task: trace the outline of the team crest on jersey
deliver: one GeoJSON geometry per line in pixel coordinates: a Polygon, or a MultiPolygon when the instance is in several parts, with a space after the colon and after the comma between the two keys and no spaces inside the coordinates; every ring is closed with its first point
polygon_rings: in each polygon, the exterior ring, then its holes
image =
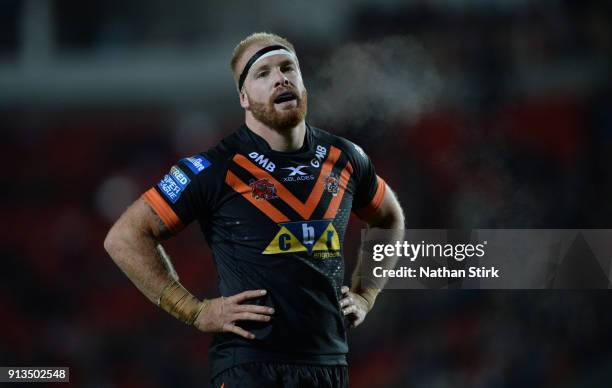
{"type": "Polygon", "coordinates": [[[330,175],[326,177],[325,182],[324,180],[325,189],[329,192],[334,196],[336,196],[339,190],[339,180],[337,176],[333,174],[330,174],[330,175]]]}
{"type": "Polygon", "coordinates": [[[340,257],[340,243],[338,234],[333,225],[332,220],[311,220],[304,221],[279,223],[280,230],[262,253],[265,254],[274,254],[296,252],[306,252],[310,255],[316,258],[340,257]]]}
{"type": "Polygon", "coordinates": [[[262,178],[264,179],[254,180],[249,183],[252,193],[253,197],[259,200],[269,200],[273,199],[278,198],[276,192],[276,188],[273,183],[269,182],[268,179],[262,178]]]}

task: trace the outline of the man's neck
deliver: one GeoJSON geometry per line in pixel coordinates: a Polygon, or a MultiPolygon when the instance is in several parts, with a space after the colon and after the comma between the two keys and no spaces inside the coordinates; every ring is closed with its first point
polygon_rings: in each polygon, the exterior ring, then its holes
{"type": "Polygon", "coordinates": [[[306,128],[304,119],[299,124],[292,128],[281,132],[275,129],[269,127],[247,114],[245,121],[247,127],[265,140],[273,151],[290,152],[298,150],[303,146],[305,138],[305,132],[306,128]]]}

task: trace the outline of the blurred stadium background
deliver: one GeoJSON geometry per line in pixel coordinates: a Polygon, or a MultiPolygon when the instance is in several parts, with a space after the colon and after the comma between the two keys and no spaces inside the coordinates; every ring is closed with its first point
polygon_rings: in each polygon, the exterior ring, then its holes
{"type": "MultiPolygon", "coordinates": [[[[611,201],[612,99],[610,74],[612,54],[612,6],[606,1],[516,0],[478,0],[254,2],[130,0],[1,0],[0,5],[0,125],[5,187],[2,191],[0,298],[0,365],[69,366],[74,387],[164,387],[207,386],[209,375],[207,348],[210,337],[185,326],[149,304],[103,251],[102,242],[108,228],[128,204],[156,182],[179,157],[207,149],[243,121],[228,65],[234,44],[253,31],[272,31],[288,37],[296,46],[310,97],[309,123],[348,137],[363,146],[404,204],[408,228],[595,228],[610,228],[611,201]]],[[[350,334],[351,387],[606,387],[612,377],[611,297],[608,290],[552,291],[393,291],[386,291],[365,324],[350,334]]],[[[200,296],[216,296],[216,277],[209,251],[194,225],[166,244],[184,284],[200,296]]],[[[345,248],[349,271],[353,268],[360,224],[354,222],[345,248]]]]}

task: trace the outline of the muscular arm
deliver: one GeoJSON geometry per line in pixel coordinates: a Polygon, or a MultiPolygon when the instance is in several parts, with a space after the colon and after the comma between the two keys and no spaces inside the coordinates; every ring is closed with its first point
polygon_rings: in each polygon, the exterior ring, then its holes
{"type": "MultiPolygon", "coordinates": [[[[368,231],[375,229],[384,229],[389,230],[390,240],[401,240],[404,227],[404,214],[395,194],[388,186],[382,202],[376,212],[363,219],[368,225],[368,231]]],[[[363,250],[360,248],[357,265],[352,275],[352,290],[359,293],[365,290],[369,286],[363,284],[361,274],[363,263],[363,250]]],[[[388,265],[395,265],[388,260],[388,265]]]]}
{"type": "MultiPolygon", "coordinates": [[[[344,286],[341,290],[343,294],[340,304],[344,314],[347,315],[352,327],[358,326],[363,320],[368,311],[372,309],[376,298],[383,286],[380,282],[363,282],[369,279],[363,277],[364,270],[363,257],[363,249],[359,250],[357,265],[352,275],[351,288],[344,286]]],[[[389,229],[389,238],[393,240],[398,240],[403,237],[404,221],[404,214],[396,196],[388,186],[382,202],[375,212],[361,219],[367,223],[369,232],[375,229],[389,229]]],[[[391,267],[395,265],[395,260],[389,259],[385,264],[391,267]]]]}
{"type": "Polygon", "coordinates": [[[163,222],[145,200],[141,198],[134,202],[111,228],[104,242],[104,247],[115,262],[142,293],[151,301],[177,318],[205,332],[231,332],[249,339],[255,338],[253,334],[236,325],[236,322],[245,320],[265,322],[269,322],[274,310],[264,306],[245,304],[246,301],[265,295],[266,290],[248,290],[232,296],[199,301],[178,283],[178,277],[168,257],[159,242],[171,236],[163,222]]]}
{"type": "Polygon", "coordinates": [[[104,242],[104,247],[114,261],[142,293],[152,302],[157,304],[163,288],[170,282],[179,278],[159,241],[169,238],[170,234],[162,221],[141,197],[126,210],[109,231],[104,242]]]}

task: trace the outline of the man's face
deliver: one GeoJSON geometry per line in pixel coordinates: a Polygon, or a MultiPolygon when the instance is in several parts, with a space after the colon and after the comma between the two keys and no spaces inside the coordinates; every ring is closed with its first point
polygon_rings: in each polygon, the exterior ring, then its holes
{"type": "MultiPolygon", "coordinates": [[[[304,86],[299,67],[294,58],[280,54],[270,56],[259,60],[251,67],[245,80],[240,97],[242,107],[250,111],[257,120],[270,127],[280,131],[287,130],[294,127],[304,119],[307,111],[307,92],[304,86]]],[[[238,68],[242,69],[254,53],[268,45],[253,45],[243,54],[238,68]]]]}

